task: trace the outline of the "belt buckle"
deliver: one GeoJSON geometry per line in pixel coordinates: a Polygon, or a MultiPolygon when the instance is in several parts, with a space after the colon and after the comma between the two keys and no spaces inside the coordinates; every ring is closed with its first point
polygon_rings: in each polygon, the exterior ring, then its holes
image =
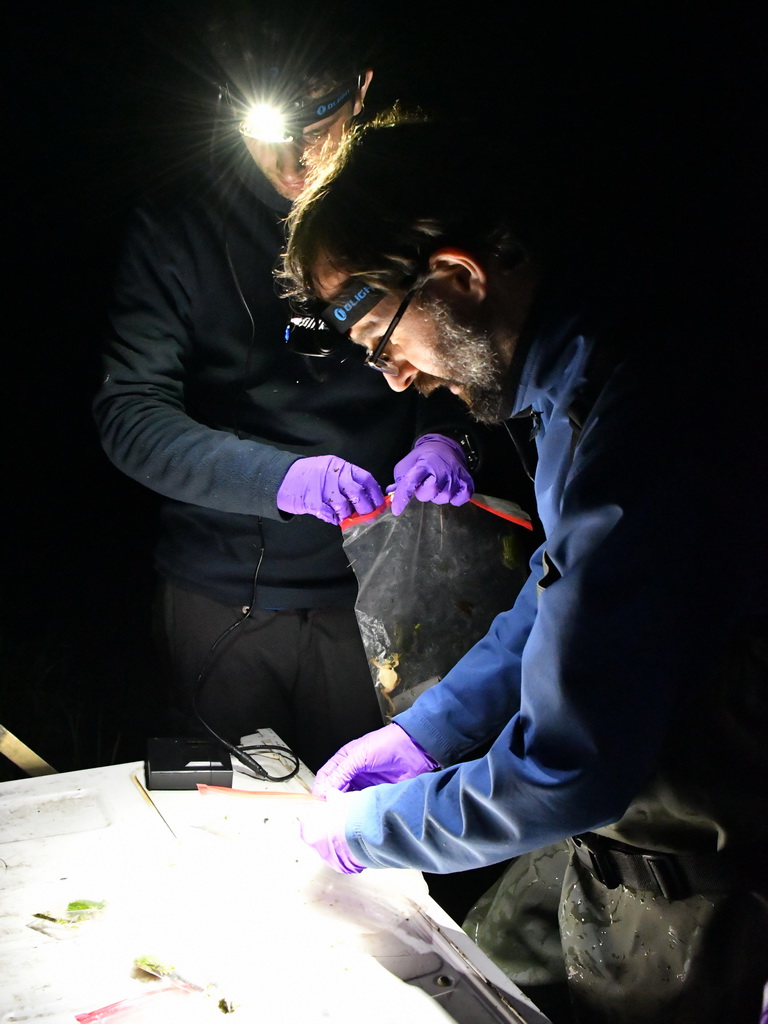
{"type": "Polygon", "coordinates": [[[680,866],[674,857],[662,854],[657,855],[649,854],[643,854],[643,858],[658,886],[662,896],[669,901],[684,899],[692,895],[691,888],[680,866]]]}
{"type": "Polygon", "coordinates": [[[596,879],[607,888],[612,889],[617,888],[621,883],[621,876],[607,851],[599,851],[592,848],[579,836],[572,836],[572,842],[582,856],[586,854],[592,872],[596,879]]]}

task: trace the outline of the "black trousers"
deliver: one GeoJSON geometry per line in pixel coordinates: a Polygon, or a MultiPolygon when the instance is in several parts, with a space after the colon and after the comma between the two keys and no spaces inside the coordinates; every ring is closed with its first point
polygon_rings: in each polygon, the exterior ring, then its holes
{"type": "Polygon", "coordinates": [[[166,667],[168,682],[169,729],[176,735],[206,734],[192,708],[196,688],[199,712],[219,735],[233,742],[258,728],[271,728],[314,772],[347,741],[384,725],[354,612],[351,608],[309,609],[272,611],[255,609],[245,618],[242,609],[226,606],[163,581],[160,585],[155,608],[155,633],[166,667]]]}

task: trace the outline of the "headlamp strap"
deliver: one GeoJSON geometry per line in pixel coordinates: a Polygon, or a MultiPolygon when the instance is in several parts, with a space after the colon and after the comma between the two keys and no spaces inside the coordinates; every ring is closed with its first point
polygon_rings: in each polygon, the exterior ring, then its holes
{"type": "Polygon", "coordinates": [[[320,314],[322,320],[327,324],[342,333],[346,333],[365,315],[382,300],[384,293],[358,280],[353,279],[345,285],[340,294],[320,314]]]}

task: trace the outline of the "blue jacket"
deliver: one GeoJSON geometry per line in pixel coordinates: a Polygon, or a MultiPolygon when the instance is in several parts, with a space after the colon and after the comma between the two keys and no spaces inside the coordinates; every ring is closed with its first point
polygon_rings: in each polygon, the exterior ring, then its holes
{"type": "MultiPolygon", "coordinates": [[[[768,774],[759,725],[739,696],[726,716],[710,682],[739,629],[768,604],[765,577],[768,503],[750,437],[765,437],[765,402],[750,398],[751,381],[737,369],[724,373],[693,324],[671,322],[628,333],[620,323],[599,322],[550,294],[534,313],[510,380],[511,416],[531,407],[538,421],[535,496],[547,540],[531,559],[531,575],[512,607],[444,678],[395,720],[445,768],[409,781],[349,794],[346,833],[352,856],[363,865],[450,872],[500,861],[581,832],[625,820],[637,826],[607,833],[660,849],[709,848],[766,837],[768,774]],[[631,354],[612,362],[575,448],[569,413],[585,382],[590,355],[619,339],[631,354]],[[676,767],[650,814],[640,798],[672,761],[676,767]],[[757,751],[754,774],[745,770],[747,753],[757,751]],[[747,789],[752,803],[745,815],[742,797],[747,789]],[[738,424],[726,411],[738,408],[738,424]]],[[[756,702],[764,716],[768,706],[764,675],[756,702]]]]}

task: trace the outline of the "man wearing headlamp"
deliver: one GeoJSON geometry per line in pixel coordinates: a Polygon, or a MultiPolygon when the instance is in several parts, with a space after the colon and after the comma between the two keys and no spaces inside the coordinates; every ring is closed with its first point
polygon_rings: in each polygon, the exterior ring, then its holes
{"type": "Polygon", "coordinates": [[[651,274],[639,230],[594,252],[581,222],[574,238],[541,229],[547,214],[519,184],[498,188],[498,167],[512,168],[502,141],[483,134],[477,118],[466,128],[393,119],[351,134],[322,178],[294,206],[284,279],[292,296],[328,304],[372,286],[381,297],[353,326],[352,337],[397,392],[450,387],[485,421],[528,420],[536,444],[535,494],[544,536],[525,586],[479,642],[436,684],[384,727],[347,744],[316,775],[316,801],[302,809],[302,836],[334,870],[347,874],[377,868],[411,868],[444,874],[512,860],[502,879],[472,911],[464,927],[553,1020],[583,1024],[757,1023],[768,967],[768,744],[768,532],[768,494],[748,439],[766,437],[768,418],[762,294],[759,321],[751,323],[723,283],[723,263],[677,259],[673,281],[651,274]],[[718,419],[730,404],[738,408],[738,430],[718,419]]]}
{"type": "Polygon", "coordinates": [[[312,166],[325,146],[337,147],[350,119],[361,112],[364,98],[372,78],[372,70],[367,71],[321,95],[281,101],[279,96],[250,105],[239,127],[247,148],[260,170],[279,194],[290,200],[295,199],[303,189],[308,168],[312,166]]]}
{"type": "Polygon", "coordinates": [[[302,21],[285,4],[279,21],[215,25],[210,37],[216,41],[215,94],[219,96],[210,164],[144,203],[134,217],[115,287],[102,386],[93,405],[104,448],[119,469],[162,496],[161,533],[154,558],[161,581],[156,622],[172,678],[170,730],[179,735],[202,732],[200,719],[231,742],[259,727],[271,727],[314,769],[345,741],[382,723],[354,612],[356,582],[341,545],[339,522],[355,512],[367,514],[383,502],[382,488],[393,482],[396,510],[412,498],[461,504],[474,487],[462,444],[468,425],[458,402],[417,398],[403,403],[365,363],[343,332],[320,330],[285,334],[292,310],[278,295],[272,275],[284,242],[283,220],[321,153],[337,146],[350,120],[360,113],[372,76],[356,42],[325,8],[321,27],[302,21]]]}

